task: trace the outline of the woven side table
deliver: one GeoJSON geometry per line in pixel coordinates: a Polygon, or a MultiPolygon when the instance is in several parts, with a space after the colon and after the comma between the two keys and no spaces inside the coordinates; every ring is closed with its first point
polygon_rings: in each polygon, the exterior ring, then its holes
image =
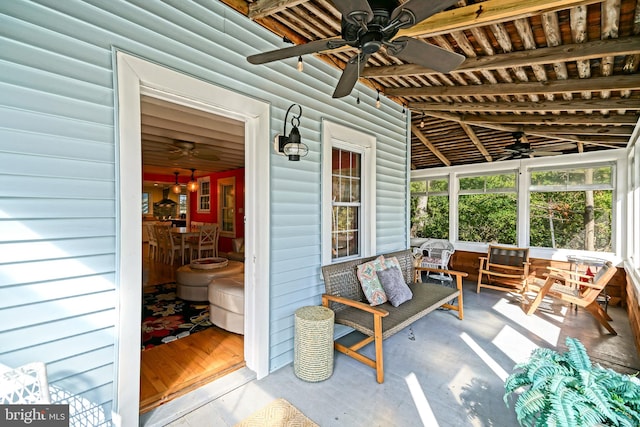
{"type": "Polygon", "coordinates": [[[333,369],[334,345],[334,312],[328,308],[321,306],[306,306],[295,311],[294,363],[294,372],[300,379],[311,382],[316,382],[326,380],[332,375],[333,369]]]}

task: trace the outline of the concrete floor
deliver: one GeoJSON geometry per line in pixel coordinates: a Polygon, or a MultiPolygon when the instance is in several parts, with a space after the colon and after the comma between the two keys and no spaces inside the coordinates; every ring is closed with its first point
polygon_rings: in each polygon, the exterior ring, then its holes
{"type": "MultiPolygon", "coordinates": [[[[525,316],[517,295],[490,290],[475,294],[475,283],[464,284],[464,321],[458,320],[455,312],[438,310],[384,341],[385,383],[377,384],[374,370],[342,354],[335,354],[333,375],[327,380],[317,383],[308,383],[295,377],[292,365],[286,366],[258,381],[248,369],[241,370],[157,409],[141,418],[141,426],[232,426],[277,398],[285,398],[320,426],[456,426],[488,426],[505,427],[518,425],[512,408],[507,408],[503,401],[503,381],[511,372],[515,363],[525,360],[534,348],[543,346],[564,351],[566,336],[578,338],[585,346],[592,361],[623,373],[634,373],[640,370],[640,358],[635,347],[625,311],[619,307],[608,307],[618,336],[609,335],[586,311],[573,309],[545,300],[533,316],[525,316]]],[[[374,347],[371,343],[365,350],[372,357],[374,347]]]]}

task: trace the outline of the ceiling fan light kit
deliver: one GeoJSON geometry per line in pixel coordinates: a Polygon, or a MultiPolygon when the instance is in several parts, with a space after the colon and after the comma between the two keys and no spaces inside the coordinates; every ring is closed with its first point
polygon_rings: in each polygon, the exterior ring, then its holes
{"type": "Polygon", "coordinates": [[[464,56],[411,37],[402,37],[394,38],[400,29],[406,29],[455,4],[459,0],[442,0],[427,2],[423,0],[409,0],[402,4],[397,0],[333,0],[334,5],[342,15],[341,38],[322,39],[303,44],[248,56],[247,60],[253,64],[262,64],[282,59],[298,56],[298,67],[302,62],[302,55],[314,53],[350,46],[357,49],[357,53],[348,60],[332,96],[337,99],[349,95],[357,82],[370,56],[376,53],[384,46],[388,54],[406,62],[428,67],[442,73],[447,73],[456,68],[465,60],[464,56]]]}
{"type": "Polygon", "coordinates": [[[274,148],[276,153],[287,156],[290,161],[299,161],[300,159],[308,154],[308,147],[301,142],[301,136],[298,127],[300,124],[300,118],[302,114],[302,109],[300,105],[296,104],[292,104],[288,109],[285,116],[283,135],[277,134],[274,140],[274,148]],[[288,137],[286,131],[288,117],[291,109],[296,106],[299,108],[299,114],[291,119],[291,123],[293,127],[288,137]]]}

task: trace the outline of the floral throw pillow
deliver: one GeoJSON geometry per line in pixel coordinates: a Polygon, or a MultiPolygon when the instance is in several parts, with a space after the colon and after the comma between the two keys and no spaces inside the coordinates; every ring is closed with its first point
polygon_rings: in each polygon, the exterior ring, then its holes
{"type": "Polygon", "coordinates": [[[374,260],[361,264],[357,266],[357,276],[363,291],[371,306],[375,306],[387,302],[387,297],[377,275],[377,271],[384,269],[384,257],[381,255],[374,260]]]}
{"type": "Polygon", "coordinates": [[[391,257],[387,258],[384,258],[384,269],[388,268],[395,267],[400,271],[402,271],[402,269],[398,260],[396,257],[391,257]]]}

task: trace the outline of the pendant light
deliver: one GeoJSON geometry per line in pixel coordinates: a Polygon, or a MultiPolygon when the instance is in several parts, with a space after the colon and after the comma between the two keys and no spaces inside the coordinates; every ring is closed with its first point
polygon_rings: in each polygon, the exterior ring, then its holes
{"type": "Polygon", "coordinates": [[[172,188],[172,192],[176,194],[180,194],[181,192],[181,187],[178,181],[179,172],[174,172],[175,176],[176,176],[175,180],[175,184],[170,188],[172,188]]]}
{"type": "Polygon", "coordinates": [[[192,172],[190,180],[187,184],[187,190],[190,192],[194,192],[198,190],[198,183],[195,179],[194,175],[195,169],[192,168],[191,171],[192,172]]]}

